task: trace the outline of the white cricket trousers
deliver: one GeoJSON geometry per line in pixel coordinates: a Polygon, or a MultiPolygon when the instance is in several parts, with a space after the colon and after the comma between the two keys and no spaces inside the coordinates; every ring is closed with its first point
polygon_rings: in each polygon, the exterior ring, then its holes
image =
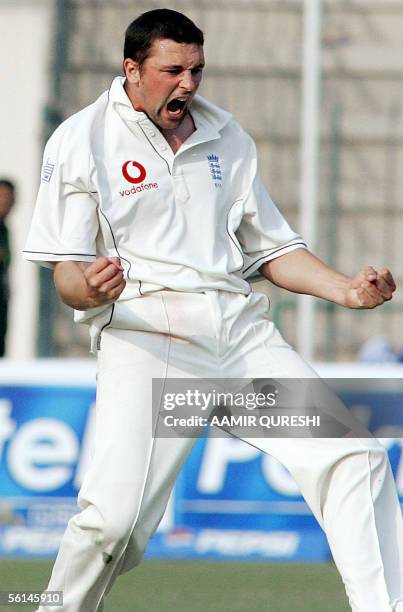
{"type": "MultiPolygon", "coordinates": [[[[98,356],[96,426],[94,456],[78,497],[80,512],[70,520],[60,546],[48,589],[64,591],[64,607],[41,607],[40,612],[95,612],[103,609],[105,596],[116,577],[139,564],[149,540],[161,520],[174,482],[195,440],[187,438],[154,438],[152,426],[152,378],[306,378],[318,376],[282,338],[269,318],[269,300],[258,292],[247,296],[225,292],[187,293],[161,291],[144,297],[116,304],[110,326],[103,331],[98,356]]],[[[356,612],[403,612],[403,537],[402,516],[386,450],[373,438],[262,438],[245,441],[277,458],[291,473],[315,516],[326,533],[336,565],[342,577],[352,610],[356,612]]],[[[135,600],[132,609],[137,610],[135,600]]]]}

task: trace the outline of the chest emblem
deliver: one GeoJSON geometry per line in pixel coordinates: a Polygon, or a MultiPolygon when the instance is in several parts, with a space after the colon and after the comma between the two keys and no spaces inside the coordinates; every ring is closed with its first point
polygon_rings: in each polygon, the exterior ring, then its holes
{"type": "Polygon", "coordinates": [[[133,186],[120,190],[119,192],[122,197],[132,196],[143,191],[158,189],[159,187],[158,182],[153,182],[145,183],[147,172],[144,166],[138,162],[133,160],[127,160],[122,166],[121,171],[125,180],[133,186]]]}
{"type": "Polygon", "coordinates": [[[222,173],[221,164],[219,156],[212,153],[207,156],[210,171],[213,182],[216,188],[222,188],[222,173]]]}
{"type": "Polygon", "coordinates": [[[122,173],[125,180],[132,184],[137,184],[142,183],[145,179],[147,174],[146,170],[142,164],[132,160],[130,160],[125,162],[122,166],[122,173]]]}

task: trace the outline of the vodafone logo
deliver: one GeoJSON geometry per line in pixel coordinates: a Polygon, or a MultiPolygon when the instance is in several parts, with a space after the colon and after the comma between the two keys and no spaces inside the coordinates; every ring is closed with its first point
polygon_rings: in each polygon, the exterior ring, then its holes
{"type": "Polygon", "coordinates": [[[133,196],[150,190],[154,190],[160,188],[157,182],[148,183],[143,182],[147,176],[147,172],[143,165],[136,161],[132,160],[127,160],[122,166],[122,175],[126,181],[132,184],[132,187],[120,190],[119,193],[121,197],[133,196]]]}
{"type": "Polygon", "coordinates": [[[122,173],[125,180],[132,184],[136,184],[140,183],[144,181],[146,177],[146,169],[140,163],[130,160],[125,162],[122,166],[122,173]]]}

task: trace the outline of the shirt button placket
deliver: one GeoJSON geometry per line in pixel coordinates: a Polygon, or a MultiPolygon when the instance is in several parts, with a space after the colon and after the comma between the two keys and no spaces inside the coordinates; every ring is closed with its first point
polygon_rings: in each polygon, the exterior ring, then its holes
{"type": "Polygon", "coordinates": [[[145,135],[156,151],[158,153],[163,157],[168,164],[171,169],[173,159],[169,154],[168,146],[160,133],[156,130],[151,122],[147,121],[143,123],[143,131],[145,135]]]}
{"type": "Polygon", "coordinates": [[[172,177],[175,195],[175,199],[180,202],[185,203],[190,199],[190,193],[186,183],[182,168],[177,160],[175,160],[173,165],[172,172],[172,177]]]}

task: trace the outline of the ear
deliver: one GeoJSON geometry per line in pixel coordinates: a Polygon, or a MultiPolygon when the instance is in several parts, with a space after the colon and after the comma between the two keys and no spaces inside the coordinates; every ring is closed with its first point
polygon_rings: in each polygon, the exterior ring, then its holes
{"type": "Polygon", "coordinates": [[[137,84],[140,79],[140,68],[137,62],[129,58],[126,58],[123,63],[124,72],[128,82],[133,84],[137,84]]]}

